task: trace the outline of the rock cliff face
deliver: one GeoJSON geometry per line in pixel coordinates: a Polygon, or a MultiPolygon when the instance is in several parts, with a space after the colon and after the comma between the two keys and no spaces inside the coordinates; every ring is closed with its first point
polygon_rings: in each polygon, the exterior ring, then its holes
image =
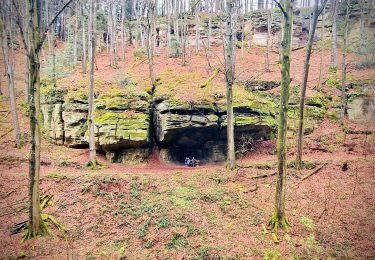
{"type": "MultiPolygon", "coordinates": [[[[108,160],[112,162],[138,163],[147,159],[150,151],[156,146],[161,159],[167,162],[182,163],[186,157],[195,157],[204,163],[224,161],[226,153],[226,107],[209,104],[189,104],[181,102],[175,103],[168,99],[153,101],[147,93],[130,96],[115,92],[109,96],[100,94],[96,96],[95,111],[95,138],[97,149],[105,153],[108,160]]],[[[87,98],[81,93],[73,91],[68,92],[62,89],[46,88],[42,94],[42,107],[44,127],[44,132],[51,142],[73,148],[88,148],[87,118],[88,110],[87,98]]],[[[251,98],[238,104],[234,103],[235,125],[235,139],[237,147],[241,147],[249,140],[261,140],[270,139],[275,136],[277,121],[277,103],[278,97],[264,91],[278,87],[278,82],[247,82],[246,89],[252,94],[251,98]]],[[[316,114],[325,108],[320,96],[307,101],[307,111],[313,110],[311,118],[306,119],[314,125],[320,120],[322,114],[316,114]]],[[[291,127],[293,127],[293,117],[295,113],[293,103],[297,104],[299,95],[292,95],[290,117],[292,118],[291,127]]]]}
{"type": "MultiPolygon", "coordinates": [[[[153,113],[155,134],[156,141],[161,150],[160,154],[162,159],[166,161],[172,161],[183,162],[186,157],[194,157],[198,158],[203,162],[215,162],[225,160],[226,146],[226,116],[224,110],[217,109],[213,109],[208,106],[200,105],[187,107],[182,105],[176,106],[165,101],[156,105],[153,113]]],[[[269,138],[271,133],[275,131],[275,122],[270,114],[266,120],[266,116],[251,114],[251,108],[244,106],[234,108],[235,116],[235,139],[238,144],[244,136],[255,139],[269,138]]]]}

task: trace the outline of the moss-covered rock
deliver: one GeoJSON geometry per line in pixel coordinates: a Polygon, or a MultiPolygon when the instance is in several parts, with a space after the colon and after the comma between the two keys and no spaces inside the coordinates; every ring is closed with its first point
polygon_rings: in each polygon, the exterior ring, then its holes
{"type": "Polygon", "coordinates": [[[105,151],[135,147],[144,147],[148,145],[149,137],[149,116],[148,114],[123,111],[119,111],[97,110],[94,117],[95,119],[95,135],[97,144],[105,151]]]}

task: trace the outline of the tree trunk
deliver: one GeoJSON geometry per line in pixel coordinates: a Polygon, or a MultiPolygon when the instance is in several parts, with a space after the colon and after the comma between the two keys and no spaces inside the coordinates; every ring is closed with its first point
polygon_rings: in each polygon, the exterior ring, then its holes
{"type": "Polygon", "coordinates": [[[208,39],[207,48],[209,55],[211,52],[211,45],[212,39],[211,41],[212,35],[212,20],[213,4],[213,0],[209,0],[209,4],[210,4],[209,8],[208,27],[208,39]]]}
{"type": "Polygon", "coordinates": [[[73,60],[74,64],[76,64],[78,59],[77,57],[78,49],[77,44],[78,46],[78,41],[79,25],[80,17],[81,19],[80,12],[80,3],[77,1],[75,4],[75,15],[76,17],[74,33],[73,48],[73,60]]]}
{"type": "Polygon", "coordinates": [[[199,2],[195,7],[195,28],[196,32],[195,39],[196,44],[195,53],[197,56],[199,53],[199,45],[200,33],[199,16],[199,2]]]}
{"type": "MultiPolygon", "coordinates": [[[[49,50],[48,55],[51,56],[53,52],[52,47],[53,49],[53,41],[52,37],[53,31],[52,32],[48,31],[47,33],[48,49],[49,50]]],[[[45,9],[46,17],[46,21],[49,22],[49,0],[45,0],[45,9]]]]}
{"type": "MultiPolygon", "coordinates": [[[[85,74],[86,74],[87,68],[87,58],[86,41],[86,32],[85,23],[84,19],[82,19],[82,73],[85,74]]],[[[82,7],[82,11],[83,13],[83,9],[82,7]]],[[[81,16],[83,17],[83,15],[81,16]]]]}
{"type": "Polygon", "coordinates": [[[359,27],[360,33],[359,31],[360,36],[360,40],[359,49],[361,54],[365,54],[365,44],[366,40],[365,23],[365,0],[361,0],[359,1],[360,5],[360,29],[359,27]]]}
{"type": "Polygon", "coordinates": [[[274,212],[270,221],[270,225],[275,229],[281,226],[288,230],[288,223],[285,211],[285,205],[286,173],[286,146],[287,124],[287,118],[289,94],[290,76],[291,49],[292,43],[293,8],[291,0],[285,0],[282,4],[284,14],[283,12],[282,48],[281,73],[282,77],[281,82],[281,88],[278,131],[277,146],[278,168],[276,187],[274,212]]]}
{"type": "Polygon", "coordinates": [[[154,26],[154,22],[155,16],[154,18],[155,7],[155,3],[154,1],[150,1],[149,6],[147,10],[147,31],[146,36],[147,36],[146,40],[147,52],[149,67],[149,73],[153,92],[155,89],[156,85],[156,81],[153,68],[153,45],[152,40],[153,42],[154,26]]]}
{"type": "Polygon", "coordinates": [[[40,80],[40,56],[37,47],[39,43],[40,31],[40,4],[38,1],[28,0],[27,4],[28,16],[28,26],[27,28],[29,40],[28,54],[29,62],[29,95],[28,99],[30,118],[31,149],[29,155],[29,230],[27,238],[42,235],[46,232],[46,228],[41,218],[39,195],[40,163],[40,146],[41,142],[40,121],[40,80]]]}
{"type": "MultiPolygon", "coordinates": [[[[9,94],[10,106],[12,117],[12,122],[15,138],[16,147],[20,147],[21,139],[20,127],[19,126],[17,108],[15,93],[13,66],[10,55],[9,44],[7,31],[12,29],[10,28],[6,28],[4,22],[0,16],[0,37],[5,68],[8,85],[9,94]]],[[[1,95],[1,89],[0,92],[1,95]]]]}
{"type": "Polygon", "coordinates": [[[125,34],[125,29],[126,9],[126,0],[122,0],[122,11],[121,28],[121,36],[122,50],[122,54],[121,56],[122,60],[125,60],[126,45],[125,34]]]}
{"type": "Polygon", "coordinates": [[[336,69],[337,67],[337,22],[338,10],[339,0],[332,0],[333,15],[332,28],[332,41],[331,60],[331,68],[336,69]]]}
{"type": "Polygon", "coordinates": [[[89,141],[89,161],[88,166],[92,168],[92,169],[96,169],[97,162],[96,159],[96,154],[94,134],[94,75],[95,53],[96,38],[95,40],[95,27],[94,25],[96,20],[95,15],[95,0],[90,0],[90,9],[89,20],[90,32],[89,39],[90,37],[89,46],[89,87],[88,85],[89,90],[89,94],[88,98],[89,100],[88,117],[89,141]]]}
{"type": "Polygon", "coordinates": [[[226,94],[227,96],[227,168],[232,170],[236,167],[235,158],[234,135],[234,124],[233,101],[233,93],[232,89],[234,80],[235,66],[235,46],[234,42],[235,38],[234,32],[235,24],[235,14],[233,13],[234,5],[234,0],[227,0],[226,6],[227,12],[226,24],[225,39],[225,75],[227,86],[226,94]]]}
{"type": "Polygon", "coordinates": [[[318,19],[319,15],[325,6],[326,0],[323,4],[320,11],[318,7],[319,3],[319,0],[315,0],[313,15],[313,17],[309,34],[309,37],[307,45],[304,66],[303,79],[303,83],[301,93],[299,112],[299,122],[298,135],[297,152],[296,163],[297,169],[302,169],[302,160],[303,144],[304,122],[304,113],[305,99],[307,86],[311,55],[313,42],[318,19]]]}
{"type": "Polygon", "coordinates": [[[343,37],[342,58],[342,86],[341,90],[342,94],[341,99],[342,99],[341,112],[341,119],[343,123],[346,112],[346,102],[347,104],[346,97],[346,74],[347,66],[346,61],[348,41],[349,20],[349,17],[350,0],[346,0],[345,2],[346,6],[346,12],[344,22],[344,33],[343,37]]]}
{"type": "Polygon", "coordinates": [[[271,10],[272,9],[268,8],[268,0],[266,1],[267,9],[267,47],[265,63],[265,71],[269,72],[267,71],[271,70],[269,68],[269,60],[271,45],[271,31],[272,15],[271,10]]]}
{"type": "MultiPolygon", "coordinates": [[[[322,20],[321,37],[321,44],[320,61],[319,78],[318,86],[318,90],[321,91],[322,87],[323,74],[324,66],[324,55],[325,41],[324,36],[325,38],[325,20],[324,7],[323,9],[322,16],[322,20]]],[[[323,1],[322,2],[323,4],[323,1]]]]}
{"type": "Polygon", "coordinates": [[[117,61],[115,43],[116,45],[116,25],[115,21],[116,19],[114,9],[115,11],[115,5],[113,4],[113,0],[110,0],[109,2],[108,13],[108,27],[110,55],[110,66],[117,68],[117,61]]]}

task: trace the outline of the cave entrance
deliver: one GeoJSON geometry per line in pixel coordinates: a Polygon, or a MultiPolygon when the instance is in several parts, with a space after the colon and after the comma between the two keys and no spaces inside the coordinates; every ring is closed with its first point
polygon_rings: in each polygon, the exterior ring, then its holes
{"type": "Polygon", "coordinates": [[[211,140],[206,142],[202,145],[198,147],[196,146],[176,145],[161,149],[160,152],[161,159],[167,162],[175,164],[184,165],[185,159],[187,157],[191,159],[194,157],[197,160],[199,160],[201,165],[203,164],[219,162],[225,161],[226,157],[226,143],[219,140],[211,140]]]}

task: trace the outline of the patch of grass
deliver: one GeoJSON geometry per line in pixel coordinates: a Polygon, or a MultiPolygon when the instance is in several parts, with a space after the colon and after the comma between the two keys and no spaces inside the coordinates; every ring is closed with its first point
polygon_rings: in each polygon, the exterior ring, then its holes
{"type": "Polygon", "coordinates": [[[168,228],[166,227],[170,226],[171,222],[170,221],[167,217],[164,217],[160,219],[156,222],[157,227],[157,231],[158,230],[162,228],[168,228]]]}
{"type": "Polygon", "coordinates": [[[138,236],[143,240],[145,240],[145,236],[146,236],[152,219],[150,218],[146,220],[143,225],[140,226],[137,231],[138,236]]]}
{"type": "Polygon", "coordinates": [[[329,112],[328,112],[327,116],[328,114],[328,118],[331,123],[337,123],[339,121],[340,117],[339,113],[336,109],[335,111],[329,112]]]}
{"type": "Polygon", "coordinates": [[[52,179],[61,179],[65,177],[60,174],[61,173],[55,172],[52,172],[48,173],[46,177],[52,179]]]}
{"type": "Polygon", "coordinates": [[[166,246],[169,249],[175,248],[184,247],[186,243],[186,241],[183,236],[183,235],[177,232],[174,232],[172,235],[172,236],[166,246]]]}
{"type": "Polygon", "coordinates": [[[211,203],[215,203],[220,200],[220,196],[216,194],[210,193],[200,194],[200,199],[205,202],[211,203]]]}
{"type": "Polygon", "coordinates": [[[137,183],[133,183],[131,184],[130,193],[131,197],[136,198],[138,198],[140,194],[140,185],[137,183]]]}
{"type": "Polygon", "coordinates": [[[194,188],[188,187],[180,187],[182,186],[175,188],[175,190],[174,191],[169,193],[169,198],[171,203],[175,206],[182,208],[186,208],[192,206],[191,203],[192,199],[194,199],[197,195],[198,191],[194,188]]]}
{"type": "Polygon", "coordinates": [[[282,257],[281,253],[278,252],[278,251],[271,249],[266,249],[264,252],[263,256],[263,260],[277,260],[281,258],[282,257]]]}
{"type": "Polygon", "coordinates": [[[303,215],[300,219],[300,223],[307,229],[309,230],[313,230],[315,226],[314,223],[314,222],[311,218],[304,216],[303,215]]]}

